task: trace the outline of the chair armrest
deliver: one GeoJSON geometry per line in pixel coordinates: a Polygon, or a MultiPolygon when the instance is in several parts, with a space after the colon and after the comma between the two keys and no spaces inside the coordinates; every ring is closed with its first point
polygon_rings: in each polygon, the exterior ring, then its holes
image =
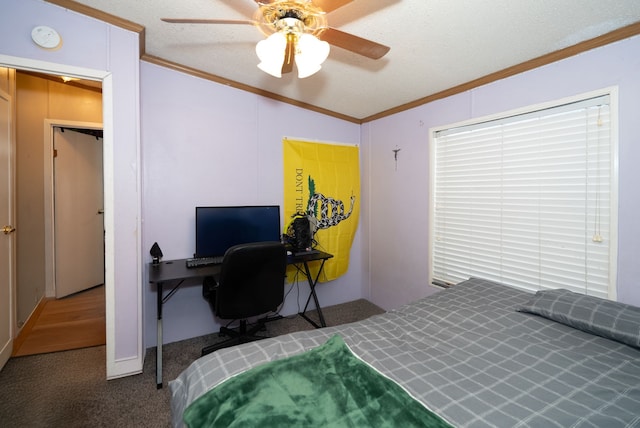
{"type": "Polygon", "coordinates": [[[203,297],[213,305],[215,304],[216,297],[217,291],[219,285],[218,282],[214,276],[208,276],[203,279],[202,289],[203,297]]]}

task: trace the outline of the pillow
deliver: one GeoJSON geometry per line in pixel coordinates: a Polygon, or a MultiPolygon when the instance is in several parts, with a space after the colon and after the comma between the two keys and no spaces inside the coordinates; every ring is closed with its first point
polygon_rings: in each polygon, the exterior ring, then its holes
{"type": "Polygon", "coordinates": [[[587,332],[624,343],[640,349],[640,308],[625,304],[591,296],[581,294],[562,289],[550,290],[538,291],[528,303],[516,308],[517,311],[535,314],[587,332]]]}

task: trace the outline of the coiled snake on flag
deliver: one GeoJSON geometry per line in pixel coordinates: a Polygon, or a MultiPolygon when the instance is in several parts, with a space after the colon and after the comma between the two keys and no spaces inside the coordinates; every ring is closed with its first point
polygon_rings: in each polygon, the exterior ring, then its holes
{"type": "Polygon", "coordinates": [[[343,202],[330,197],[327,197],[320,193],[314,193],[309,200],[307,208],[307,214],[316,220],[316,229],[325,229],[336,225],[350,216],[353,210],[355,199],[354,195],[351,196],[350,208],[348,213],[345,214],[345,210],[343,202]],[[315,209],[318,202],[320,203],[320,218],[318,218],[314,215],[316,211],[315,209]],[[329,208],[331,208],[331,214],[329,214],[329,208]]]}

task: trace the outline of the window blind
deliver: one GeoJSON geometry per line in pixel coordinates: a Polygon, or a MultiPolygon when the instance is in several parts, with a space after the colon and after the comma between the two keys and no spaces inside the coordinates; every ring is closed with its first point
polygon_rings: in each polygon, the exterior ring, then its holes
{"type": "Polygon", "coordinates": [[[542,289],[561,288],[607,298],[611,284],[610,266],[612,182],[612,149],[609,95],[524,114],[437,132],[435,136],[433,206],[432,280],[436,283],[454,284],[474,275],[533,291],[542,289]]]}

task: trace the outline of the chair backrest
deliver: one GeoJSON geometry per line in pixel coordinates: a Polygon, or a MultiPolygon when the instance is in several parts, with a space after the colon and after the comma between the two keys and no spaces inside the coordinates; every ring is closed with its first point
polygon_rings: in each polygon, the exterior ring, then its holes
{"type": "Polygon", "coordinates": [[[261,315],[277,309],[284,299],[284,284],[287,258],[285,246],[279,242],[258,242],[235,245],[226,251],[221,268],[215,306],[216,315],[221,318],[228,319],[241,319],[261,315]]]}

